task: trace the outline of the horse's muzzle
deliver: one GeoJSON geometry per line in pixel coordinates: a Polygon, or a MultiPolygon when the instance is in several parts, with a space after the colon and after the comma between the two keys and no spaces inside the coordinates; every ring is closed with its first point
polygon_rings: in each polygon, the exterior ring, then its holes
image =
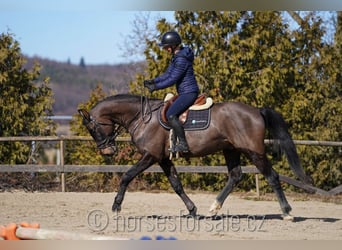
{"type": "Polygon", "coordinates": [[[107,147],[100,149],[100,153],[103,155],[114,155],[116,152],[116,147],[114,146],[110,146],[108,147],[107,147]]]}

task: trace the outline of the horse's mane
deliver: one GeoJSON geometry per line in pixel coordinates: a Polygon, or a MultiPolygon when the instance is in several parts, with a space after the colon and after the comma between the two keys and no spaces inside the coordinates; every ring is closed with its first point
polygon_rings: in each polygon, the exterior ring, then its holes
{"type": "Polygon", "coordinates": [[[115,95],[106,97],[103,101],[133,101],[140,100],[141,98],[141,96],[129,94],[119,94],[115,95]]]}
{"type": "Polygon", "coordinates": [[[161,101],[159,100],[161,99],[151,98],[145,96],[130,94],[119,94],[115,95],[109,96],[100,101],[98,104],[105,102],[109,102],[113,101],[118,102],[130,102],[132,103],[137,102],[141,102],[141,100],[145,100],[145,98],[149,98],[149,100],[157,100],[161,101]]]}

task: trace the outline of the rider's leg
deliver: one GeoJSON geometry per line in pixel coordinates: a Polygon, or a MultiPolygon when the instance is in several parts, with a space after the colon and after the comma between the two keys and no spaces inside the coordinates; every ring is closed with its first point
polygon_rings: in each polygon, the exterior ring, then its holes
{"type": "Polygon", "coordinates": [[[189,151],[189,147],[186,140],[185,135],[184,129],[177,116],[173,116],[168,117],[168,121],[179,141],[180,142],[176,145],[175,150],[177,152],[187,152],[189,151]]]}
{"type": "Polygon", "coordinates": [[[175,146],[175,151],[182,152],[188,152],[189,148],[188,144],[186,140],[184,129],[182,125],[179,120],[179,115],[183,113],[186,110],[193,104],[196,99],[198,95],[198,93],[189,93],[187,94],[183,94],[178,96],[178,97],[170,107],[168,110],[166,114],[169,124],[173,129],[174,132],[179,141],[179,144],[175,146]]]}

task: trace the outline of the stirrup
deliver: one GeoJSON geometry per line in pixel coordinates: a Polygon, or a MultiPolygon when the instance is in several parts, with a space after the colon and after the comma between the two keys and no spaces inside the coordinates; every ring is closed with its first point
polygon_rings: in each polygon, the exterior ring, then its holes
{"type": "Polygon", "coordinates": [[[185,144],[179,144],[175,146],[174,150],[177,152],[188,153],[189,151],[189,147],[184,145],[185,144]]]}

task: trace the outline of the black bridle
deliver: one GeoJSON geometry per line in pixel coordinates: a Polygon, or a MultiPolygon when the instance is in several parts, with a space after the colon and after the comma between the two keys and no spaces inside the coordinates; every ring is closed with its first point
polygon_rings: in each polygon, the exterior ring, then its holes
{"type": "MultiPolygon", "coordinates": [[[[101,150],[109,147],[116,151],[116,144],[115,139],[121,134],[123,130],[127,130],[134,121],[141,115],[141,121],[136,124],[132,130],[132,134],[137,129],[141,122],[147,123],[150,121],[152,113],[160,108],[164,104],[162,102],[154,108],[152,108],[147,97],[141,97],[141,107],[133,117],[130,121],[127,122],[125,128],[123,125],[113,122],[109,123],[101,122],[97,121],[94,117],[90,116],[89,122],[86,125],[91,135],[93,135],[93,139],[98,138],[96,135],[97,131],[101,130],[101,126],[109,126],[113,127],[112,133],[101,140],[96,140],[97,148],[101,150]],[[143,104],[145,99],[145,105],[143,104]]],[[[103,137],[102,134],[101,132],[101,137],[103,137]]]]}
{"type": "MultiPolygon", "coordinates": [[[[97,147],[98,149],[102,149],[110,147],[114,149],[115,149],[115,140],[120,133],[122,132],[123,128],[122,126],[118,124],[113,122],[111,123],[106,123],[97,121],[96,119],[91,116],[90,115],[90,120],[88,124],[86,124],[89,130],[92,135],[97,133],[98,130],[101,130],[101,126],[109,126],[113,127],[113,129],[112,133],[101,140],[100,141],[96,140],[97,147]],[[94,125],[92,127],[88,126],[90,125],[94,125]]],[[[93,135],[94,139],[98,137],[97,136],[93,135]]]]}

